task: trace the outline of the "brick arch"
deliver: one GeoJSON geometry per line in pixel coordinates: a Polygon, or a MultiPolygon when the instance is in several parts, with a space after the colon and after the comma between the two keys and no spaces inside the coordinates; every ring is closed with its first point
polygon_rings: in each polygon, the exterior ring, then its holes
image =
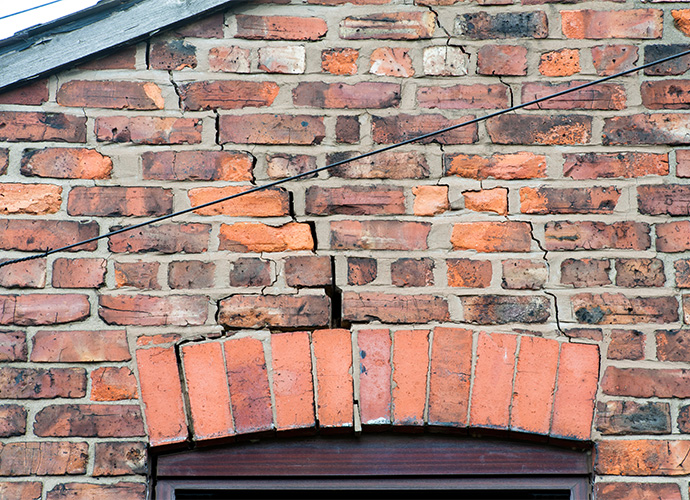
{"type": "Polygon", "coordinates": [[[518,334],[475,332],[466,329],[439,327],[432,330],[342,329],[279,333],[262,336],[238,336],[174,345],[158,345],[137,350],[138,373],[150,444],[156,446],[180,444],[190,439],[198,443],[267,431],[284,431],[383,426],[429,426],[494,429],[585,441],[590,439],[599,371],[599,346],[518,334]]]}

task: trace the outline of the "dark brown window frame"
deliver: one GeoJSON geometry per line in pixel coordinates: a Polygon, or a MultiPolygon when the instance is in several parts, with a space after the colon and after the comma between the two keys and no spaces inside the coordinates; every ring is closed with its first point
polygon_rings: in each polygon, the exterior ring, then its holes
{"type": "Polygon", "coordinates": [[[578,450],[525,442],[436,434],[369,434],[359,437],[276,439],[166,454],[154,457],[156,500],[174,500],[180,490],[249,490],[328,489],[351,490],[363,489],[410,490],[450,489],[455,490],[568,490],[571,500],[585,500],[589,498],[591,478],[591,453],[587,450],[578,450]]]}

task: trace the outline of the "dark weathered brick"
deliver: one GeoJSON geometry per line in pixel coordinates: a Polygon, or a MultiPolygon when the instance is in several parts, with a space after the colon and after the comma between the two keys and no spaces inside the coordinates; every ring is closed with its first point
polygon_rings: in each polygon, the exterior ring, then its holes
{"type": "Polygon", "coordinates": [[[547,297],[539,296],[518,296],[484,295],[482,296],[464,296],[460,297],[463,307],[465,321],[470,323],[487,325],[488,324],[527,323],[545,323],[550,317],[551,304],[547,297]]]}

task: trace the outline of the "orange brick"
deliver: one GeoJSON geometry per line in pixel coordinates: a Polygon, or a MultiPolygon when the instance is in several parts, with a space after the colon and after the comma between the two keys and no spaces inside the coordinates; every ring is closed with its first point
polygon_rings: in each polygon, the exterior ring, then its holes
{"type": "Polygon", "coordinates": [[[72,330],[68,331],[40,331],[35,334],[32,340],[33,344],[31,355],[31,362],[91,362],[114,361],[127,361],[131,359],[125,330],[113,330],[83,331],[72,330]]]}
{"type": "Polygon", "coordinates": [[[393,425],[423,425],[426,400],[427,375],[429,360],[429,330],[400,330],[393,333],[393,388],[392,393],[393,425]]]}
{"type": "Polygon", "coordinates": [[[512,399],[510,429],[532,433],[547,434],[550,426],[553,392],[555,387],[559,353],[559,343],[555,340],[536,337],[523,337],[521,340],[512,399]]]}
{"type": "Polygon", "coordinates": [[[469,403],[470,384],[472,367],[472,330],[438,327],[434,331],[432,346],[428,417],[430,425],[461,426],[466,426],[469,403]]]}
{"type": "Polygon", "coordinates": [[[312,337],[316,368],[317,397],[318,403],[317,407],[319,427],[351,427],[353,423],[353,382],[351,373],[352,365],[352,348],[350,330],[338,329],[333,330],[321,330],[313,332],[312,337]]]}
{"type": "Polygon", "coordinates": [[[465,208],[469,210],[481,212],[493,212],[502,215],[507,215],[508,211],[508,190],[505,188],[494,188],[477,191],[466,191],[462,193],[465,201],[465,208]]]}
{"type": "Polygon", "coordinates": [[[184,374],[190,407],[195,439],[200,440],[232,436],[235,432],[231,411],[227,377],[220,342],[207,342],[206,343],[188,344],[182,347],[184,374]]]}
{"type": "Polygon", "coordinates": [[[597,442],[596,453],[595,471],[600,474],[641,476],[666,475],[673,476],[690,474],[690,461],[686,460],[690,452],[690,441],[684,440],[609,440],[597,442]]]}
{"type": "Polygon", "coordinates": [[[580,39],[636,38],[641,39],[661,38],[663,27],[663,11],[659,9],[644,9],[603,11],[584,9],[585,10],[561,11],[563,33],[567,38],[580,39]]]}
{"type": "Polygon", "coordinates": [[[478,337],[477,356],[471,399],[470,420],[470,426],[507,429],[509,424],[509,411],[510,407],[517,341],[517,336],[505,334],[492,334],[480,332],[478,337]]]}
{"type": "Polygon", "coordinates": [[[529,223],[509,221],[510,222],[480,222],[458,223],[453,226],[451,241],[454,250],[476,250],[482,252],[528,252],[531,247],[531,231],[529,223]]]}
{"type": "Polygon", "coordinates": [[[276,227],[258,223],[243,222],[229,225],[222,225],[219,236],[220,240],[219,249],[240,252],[273,252],[307,250],[314,250],[314,242],[309,224],[292,222],[276,227]]]}
{"type": "Polygon", "coordinates": [[[224,343],[225,358],[233,413],[237,433],[242,434],[269,430],[273,429],[273,418],[267,370],[262,341],[246,337],[244,338],[231,339],[224,343]]]}
{"type": "Polygon", "coordinates": [[[62,200],[62,187],[56,185],[46,184],[34,184],[2,183],[0,186],[0,214],[24,214],[39,215],[56,213],[60,208],[62,200]]]}
{"type": "Polygon", "coordinates": [[[679,9],[677,10],[672,10],[671,13],[674,20],[674,26],[686,35],[690,35],[690,9],[679,9]]]}
{"type": "Polygon", "coordinates": [[[590,438],[595,399],[599,375],[599,349],[597,345],[564,343],[561,348],[556,392],[554,398],[553,416],[550,434],[554,436],[586,440],[590,438]]]}
{"type": "Polygon", "coordinates": [[[187,437],[187,428],[180,381],[175,352],[173,347],[163,348],[156,347],[148,349],[139,349],[136,354],[141,392],[148,431],[149,441],[152,446],[184,442],[187,437]]]}
{"type": "Polygon", "coordinates": [[[337,49],[330,49],[322,51],[321,56],[321,66],[323,71],[336,75],[354,75],[357,71],[357,60],[360,52],[356,49],[350,48],[339,48],[337,49]]]}
{"type": "Polygon", "coordinates": [[[542,54],[539,66],[539,71],[542,75],[554,77],[557,76],[569,76],[580,72],[580,62],[579,51],[575,49],[563,49],[542,54]]]}
{"type": "Polygon", "coordinates": [[[273,390],[275,402],[276,422],[276,429],[281,430],[304,428],[311,428],[315,426],[314,401],[310,345],[308,332],[292,332],[271,335],[272,364],[273,376],[273,390]]]}
{"type": "Polygon", "coordinates": [[[138,394],[136,379],[131,369],[127,367],[102,367],[94,370],[91,374],[91,401],[116,401],[128,399],[136,399],[138,394]]]}
{"type": "Polygon", "coordinates": [[[448,186],[417,186],[412,189],[413,196],[415,196],[413,209],[414,215],[421,216],[433,216],[447,211],[451,208],[448,199],[448,186]]]}
{"type": "Polygon", "coordinates": [[[359,330],[358,335],[358,344],[360,369],[359,370],[359,386],[360,392],[359,399],[362,424],[368,425],[391,424],[391,338],[389,330],[381,329],[379,330],[359,330]]]}
{"type": "MultiPolygon", "coordinates": [[[[194,211],[196,213],[202,215],[219,215],[253,217],[270,217],[287,215],[289,208],[289,192],[279,188],[260,191],[194,211]]],[[[228,186],[219,188],[211,187],[189,189],[188,194],[191,206],[196,206],[243,192],[254,186],[228,186]]]]}

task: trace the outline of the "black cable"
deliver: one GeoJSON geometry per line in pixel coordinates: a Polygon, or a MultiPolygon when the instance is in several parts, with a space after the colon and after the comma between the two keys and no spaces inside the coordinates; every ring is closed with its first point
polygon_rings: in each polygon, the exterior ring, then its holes
{"type": "Polygon", "coordinates": [[[497,116],[580,90],[666,62],[683,56],[690,55],[690,50],[682,52],[611,75],[542,97],[457,124],[418,136],[321,167],[262,185],[253,187],[244,191],[172,213],[161,216],[144,222],[125,227],[88,239],[55,249],[48,250],[42,253],[15,259],[0,262],[0,267],[12,264],[41,258],[125,232],[137,229],[181,215],[185,214],[236,198],[308,176],[381,153],[385,152],[466,126],[490,119],[497,116]]]}
{"type": "Polygon", "coordinates": [[[57,3],[64,1],[65,0],[53,0],[51,1],[41,5],[36,6],[20,11],[15,12],[4,16],[0,16],[0,20],[6,19],[12,17],[28,12],[35,10],[57,3]]]}

